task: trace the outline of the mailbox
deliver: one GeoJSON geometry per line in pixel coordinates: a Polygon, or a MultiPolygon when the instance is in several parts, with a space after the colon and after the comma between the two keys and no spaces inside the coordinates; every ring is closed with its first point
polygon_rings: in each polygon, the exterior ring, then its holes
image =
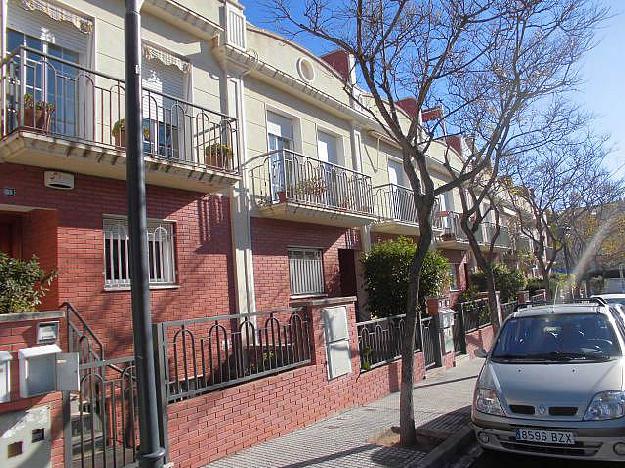
{"type": "Polygon", "coordinates": [[[10,367],[12,356],[10,352],[6,351],[0,351],[0,402],[5,402],[10,401],[10,392],[11,388],[10,381],[10,375],[11,371],[10,367]]]}
{"type": "Polygon", "coordinates": [[[50,410],[49,406],[45,405],[24,410],[5,413],[0,414],[0,467],[5,468],[21,468],[26,467],[49,468],[51,464],[51,452],[52,440],[50,410]]]}
{"type": "Polygon", "coordinates": [[[47,345],[21,349],[18,353],[20,376],[20,395],[24,398],[55,391],[68,390],[79,390],[78,353],[62,353],[60,348],[56,345],[47,345]]]}
{"type": "Polygon", "coordinates": [[[455,351],[453,331],[453,327],[455,323],[454,312],[452,309],[446,308],[439,311],[440,323],[440,327],[442,332],[444,344],[444,353],[449,353],[455,351]]]}

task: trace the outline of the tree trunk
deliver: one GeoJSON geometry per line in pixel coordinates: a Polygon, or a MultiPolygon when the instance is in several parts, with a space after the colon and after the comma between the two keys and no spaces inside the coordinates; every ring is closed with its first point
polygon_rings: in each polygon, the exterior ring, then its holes
{"type": "Polygon", "coordinates": [[[491,324],[496,334],[500,327],[500,323],[499,304],[497,299],[495,279],[493,270],[491,266],[493,264],[489,264],[489,266],[485,270],[485,275],[487,287],[489,310],[490,314],[491,324]]]}
{"type": "Polygon", "coordinates": [[[419,313],[419,288],[421,276],[421,269],[428,249],[432,239],[432,232],[429,220],[426,216],[424,220],[419,219],[421,231],[416,254],[411,265],[410,278],[408,288],[408,295],[405,324],[401,355],[402,362],[401,369],[400,402],[400,445],[409,446],[416,444],[416,431],[414,415],[414,398],[413,394],[414,380],[414,357],[417,326],[420,334],[421,321],[419,313]]]}

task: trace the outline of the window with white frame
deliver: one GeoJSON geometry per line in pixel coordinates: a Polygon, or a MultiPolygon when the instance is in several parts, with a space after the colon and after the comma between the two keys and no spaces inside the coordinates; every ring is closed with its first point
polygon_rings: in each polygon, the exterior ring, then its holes
{"type": "Polygon", "coordinates": [[[458,264],[450,264],[449,270],[450,276],[450,290],[453,291],[457,291],[460,289],[459,284],[459,277],[460,265],[458,264]]]}
{"type": "Polygon", "coordinates": [[[322,249],[304,248],[289,248],[288,252],[291,294],[294,295],[311,295],[324,293],[324,282],[322,253],[322,249]]]}
{"type": "MultiPolygon", "coordinates": [[[[104,218],[103,228],[104,234],[105,288],[114,288],[129,287],[130,281],[128,224],[125,218],[111,218],[104,218]]],[[[149,259],[149,281],[151,285],[171,285],[175,283],[175,264],[173,223],[162,221],[149,221],[147,232],[147,243],[149,259]]]]}

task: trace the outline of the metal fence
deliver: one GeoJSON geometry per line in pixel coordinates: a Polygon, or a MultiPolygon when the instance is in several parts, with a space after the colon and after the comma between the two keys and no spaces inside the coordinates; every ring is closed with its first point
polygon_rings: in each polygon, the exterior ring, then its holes
{"type": "Polygon", "coordinates": [[[265,313],[224,315],[213,317],[172,321],[155,324],[155,333],[159,358],[159,371],[166,383],[166,401],[171,402],[190,397],[216,389],[230,386],[308,364],[311,360],[311,339],[309,319],[303,309],[284,309],[265,313]]]}
{"type": "Polygon", "coordinates": [[[332,163],[309,157],[287,150],[276,150],[260,157],[260,163],[252,168],[251,173],[254,196],[257,204],[263,206],[289,202],[368,215],[373,215],[373,199],[371,177],[364,174],[332,163]]]}
{"type": "Polygon", "coordinates": [[[374,188],[374,195],[376,211],[376,215],[383,220],[391,220],[408,223],[418,224],[417,212],[414,197],[414,192],[410,189],[393,184],[387,184],[374,188]]]}
{"type": "MultiPolygon", "coordinates": [[[[401,354],[401,347],[404,330],[404,324],[405,314],[398,315],[356,323],[357,328],[360,360],[361,358],[361,369],[366,371],[377,366],[399,358],[401,354]]],[[[421,346],[418,332],[415,341],[415,350],[419,350],[421,346]]]]}
{"type": "Polygon", "coordinates": [[[502,320],[505,320],[508,316],[514,312],[517,305],[517,301],[511,301],[513,302],[502,303],[501,306],[501,310],[502,320]]]}
{"type": "MultiPolygon", "coordinates": [[[[125,147],[125,84],[123,80],[84,68],[77,64],[44,54],[34,49],[21,46],[6,57],[2,63],[2,86],[4,90],[1,129],[3,137],[14,131],[22,129],[78,141],[121,148],[125,147]]],[[[216,168],[225,172],[238,172],[238,123],[236,119],[169,95],[143,88],[143,145],[146,156],[192,166],[216,168]]]]}
{"type": "Polygon", "coordinates": [[[485,299],[479,299],[472,301],[460,303],[460,309],[462,314],[465,332],[468,333],[491,323],[490,314],[490,308],[488,303],[488,299],[484,298],[485,299]]]}

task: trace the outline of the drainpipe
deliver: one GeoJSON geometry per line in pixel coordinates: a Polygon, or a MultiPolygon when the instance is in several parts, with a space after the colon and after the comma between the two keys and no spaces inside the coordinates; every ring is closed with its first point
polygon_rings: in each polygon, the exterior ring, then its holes
{"type": "Polygon", "coordinates": [[[128,199],[128,218],[130,249],[131,291],[134,352],[137,377],[140,435],[139,466],[143,468],[161,467],[165,451],[160,440],[156,387],[161,382],[155,382],[155,372],[154,355],[152,351],[152,327],[149,282],[149,269],[147,245],[147,226],[145,176],[143,153],[142,123],[141,42],[140,0],[126,0],[125,31],[126,127],[126,172],[128,199]]]}

